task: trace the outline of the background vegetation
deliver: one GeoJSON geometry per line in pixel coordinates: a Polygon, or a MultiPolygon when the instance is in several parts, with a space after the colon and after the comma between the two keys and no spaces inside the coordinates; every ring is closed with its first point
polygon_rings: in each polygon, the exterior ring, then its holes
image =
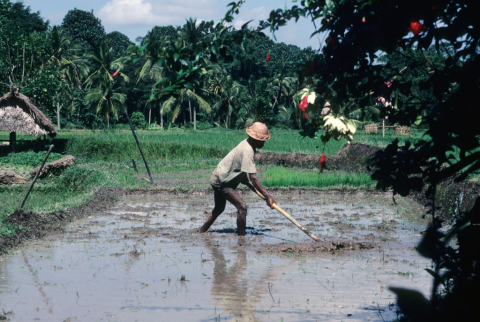
{"type": "MultiPolygon", "coordinates": [[[[480,82],[479,44],[480,40],[478,13],[480,5],[477,0],[358,0],[354,1],[304,0],[291,8],[272,11],[268,19],[255,28],[245,25],[237,31],[228,26],[244,1],[231,3],[225,17],[216,23],[188,19],[183,26],[155,27],[134,46],[120,33],[106,35],[100,21],[90,13],[75,9],[67,13],[61,26],[50,27],[40,17],[21,4],[0,0],[0,88],[4,93],[12,86],[29,96],[61,128],[109,128],[125,122],[123,111],[142,113],[147,127],[140,116],[136,121],[138,127],[165,128],[209,129],[213,128],[242,129],[255,119],[277,129],[299,129],[302,136],[322,137],[305,150],[317,151],[329,148],[333,138],[352,138],[356,124],[384,122],[389,125],[417,126],[425,131],[421,137],[403,141],[394,139],[372,158],[373,179],[377,181],[377,188],[403,195],[426,189],[431,223],[418,246],[418,252],[434,261],[432,294],[428,300],[414,290],[393,289],[399,299],[398,303],[406,319],[422,321],[474,320],[480,313],[476,300],[480,284],[478,265],[480,258],[480,196],[471,211],[454,214],[455,221],[446,234],[442,222],[436,215],[438,209],[437,186],[446,181],[464,182],[479,173],[480,166],[480,129],[476,113],[478,103],[472,97],[479,92],[480,82]],[[309,19],[324,38],[317,50],[274,43],[263,35],[263,30],[275,31],[296,19],[309,19]],[[321,111],[327,101],[331,103],[331,115],[327,117],[321,111]],[[328,121],[329,131],[323,131],[328,121]]],[[[113,139],[109,133],[104,140],[72,138],[66,146],[81,155],[107,161],[91,171],[101,171],[102,167],[114,169],[107,151],[108,146],[123,159],[133,148],[127,138],[113,139]]],[[[222,154],[229,144],[210,146],[177,142],[181,136],[172,135],[157,148],[144,137],[150,155],[158,155],[161,162],[177,161],[187,155],[204,158],[203,150],[213,149],[206,154],[222,154]]],[[[101,182],[108,181],[109,171],[97,175],[101,182]]],[[[79,182],[73,172],[66,182],[79,182]]],[[[292,149],[296,150],[307,141],[298,142],[292,149]]]]}

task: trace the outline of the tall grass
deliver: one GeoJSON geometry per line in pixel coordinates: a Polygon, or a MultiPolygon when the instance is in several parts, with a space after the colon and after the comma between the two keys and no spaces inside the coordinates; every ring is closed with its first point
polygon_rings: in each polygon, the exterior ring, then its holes
{"type": "Polygon", "coordinates": [[[330,172],[325,172],[321,174],[309,172],[302,172],[291,170],[287,170],[284,168],[270,168],[265,173],[265,177],[262,181],[262,184],[267,187],[307,188],[352,189],[375,189],[375,182],[371,179],[369,174],[360,173],[330,172]]]}

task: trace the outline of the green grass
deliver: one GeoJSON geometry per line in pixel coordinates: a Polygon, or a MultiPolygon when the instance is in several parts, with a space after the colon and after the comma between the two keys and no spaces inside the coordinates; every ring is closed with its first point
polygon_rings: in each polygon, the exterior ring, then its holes
{"type": "MultiPolygon", "coordinates": [[[[164,131],[138,131],[137,135],[147,159],[175,160],[220,157],[226,154],[247,136],[244,130],[211,129],[203,131],[184,130],[164,131]]],[[[57,138],[70,140],[67,144],[67,152],[78,157],[82,156],[105,161],[115,161],[140,157],[133,137],[130,131],[77,131],[73,132],[61,131],[57,138]]],[[[347,143],[344,139],[338,141],[332,140],[325,145],[321,142],[320,138],[311,139],[301,137],[296,130],[272,130],[270,139],[261,151],[282,154],[296,153],[309,154],[320,154],[324,152],[328,155],[333,155],[347,143]]],[[[381,147],[385,146],[397,137],[401,144],[408,140],[415,142],[422,138],[423,131],[412,131],[412,136],[395,136],[392,131],[387,131],[384,139],[381,134],[366,134],[360,130],[355,137],[354,141],[381,147]]],[[[8,133],[0,131],[0,139],[8,139],[8,133]]]]}
{"type": "Polygon", "coordinates": [[[333,189],[375,189],[375,182],[371,180],[370,175],[363,173],[347,173],[339,171],[318,173],[292,170],[288,170],[284,168],[270,168],[265,172],[265,176],[261,183],[266,187],[304,188],[333,189]]]}

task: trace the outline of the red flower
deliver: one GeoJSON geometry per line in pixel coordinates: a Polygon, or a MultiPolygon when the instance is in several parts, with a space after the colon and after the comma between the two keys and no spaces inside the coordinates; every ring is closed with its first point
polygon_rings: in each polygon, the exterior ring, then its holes
{"type": "Polygon", "coordinates": [[[267,55],[266,60],[267,64],[270,60],[271,54],[270,55],[271,50],[270,50],[267,55]]]}
{"type": "Polygon", "coordinates": [[[308,119],[308,115],[305,111],[304,115],[303,115],[305,119],[308,119]]]}
{"type": "Polygon", "coordinates": [[[116,71],[112,74],[112,78],[115,78],[117,75],[118,77],[119,71],[118,69],[117,71],[116,71]]]}
{"type": "Polygon", "coordinates": [[[331,36],[329,41],[328,42],[330,48],[332,48],[336,46],[338,42],[338,40],[336,36],[334,35],[332,36],[331,36]]]}
{"type": "Polygon", "coordinates": [[[305,111],[308,105],[308,97],[306,93],[305,95],[299,106],[299,109],[303,111],[305,111]]]}
{"type": "Polygon", "coordinates": [[[420,34],[423,31],[424,27],[418,20],[412,20],[410,23],[410,25],[409,30],[416,36],[420,34]]]}
{"type": "Polygon", "coordinates": [[[324,172],[323,171],[326,165],[326,158],[325,154],[322,154],[320,161],[320,172],[324,172]]]}
{"type": "Polygon", "coordinates": [[[366,21],[365,17],[363,17],[362,20],[363,23],[367,22],[366,21]]]}
{"type": "Polygon", "coordinates": [[[316,57],[315,57],[311,64],[309,66],[304,72],[304,76],[308,75],[309,74],[313,71],[315,70],[316,64],[316,57]]]}

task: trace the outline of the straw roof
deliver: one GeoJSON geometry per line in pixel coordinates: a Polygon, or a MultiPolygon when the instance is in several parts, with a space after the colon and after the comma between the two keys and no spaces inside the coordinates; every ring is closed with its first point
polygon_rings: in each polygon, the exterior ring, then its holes
{"type": "Polygon", "coordinates": [[[50,119],[46,116],[32,103],[28,97],[16,91],[11,91],[0,98],[0,130],[11,132],[19,132],[33,135],[37,137],[43,135],[56,136],[57,133],[50,119]]]}

